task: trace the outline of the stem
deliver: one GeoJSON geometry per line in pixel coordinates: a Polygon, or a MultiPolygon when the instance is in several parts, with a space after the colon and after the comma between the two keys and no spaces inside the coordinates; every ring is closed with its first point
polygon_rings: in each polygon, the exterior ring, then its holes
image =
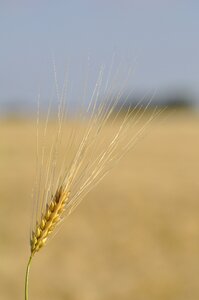
{"type": "Polygon", "coordinates": [[[28,262],[26,270],[25,281],[25,300],[28,300],[28,286],[29,274],[31,261],[33,256],[31,255],[28,262]]]}

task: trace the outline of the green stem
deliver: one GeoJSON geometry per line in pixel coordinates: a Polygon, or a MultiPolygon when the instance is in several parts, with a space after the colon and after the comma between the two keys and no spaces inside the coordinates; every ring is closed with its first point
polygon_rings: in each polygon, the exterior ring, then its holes
{"type": "Polygon", "coordinates": [[[25,281],[25,300],[28,300],[28,286],[29,274],[31,261],[33,256],[31,255],[28,262],[26,270],[25,281]]]}

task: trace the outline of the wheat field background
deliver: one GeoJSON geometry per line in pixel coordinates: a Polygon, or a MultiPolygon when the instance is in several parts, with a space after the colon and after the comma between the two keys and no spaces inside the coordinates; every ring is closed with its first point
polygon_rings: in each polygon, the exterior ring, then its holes
{"type": "MultiPolygon", "coordinates": [[[[198,281],[199,267],[199,123],[199,115],[195,113],[173,113],[167,117],[163,117],[153,122],[149,131],[96,188],[90,192],[75,212],[68,218],[59,234],[40,252],[33,259],[30,276],[30,299],[103,300],[188,300],[199,300],[199,285],[198,281]]],[[[25,120],[0,120],[0,127],[0,300],[24,299],[24,273],[29,254],[29,228],[31,216],[31,192],[34,180],[36,142],[35,135],[35,121],[25,120]]],[[[107,129],[107,135],[112,133],[107,129]]]]}

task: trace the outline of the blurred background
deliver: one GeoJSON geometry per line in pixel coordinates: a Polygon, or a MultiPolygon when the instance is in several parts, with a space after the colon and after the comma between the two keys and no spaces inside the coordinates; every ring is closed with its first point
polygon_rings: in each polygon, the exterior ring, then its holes
{"type": "MultiPolygon", "coordinates": [[[[199,269],[199,185],[198,181],[199,159],[199,61],[198,57],[199,47],[198,31],[199,27],[199,3],[195,1],[119,0],[111,1],[36,1],[0,1],[0,197],[0,299],[23,299],[24,278],[25,268],[29,253],[29,243],[28,238],[32,204],[31,195],[35,172],[37,99],[40,94],[40,110],[46,113],[51,98],[56,105],[56,89],[61,90],[66,78],[68,91],[67,95],[73,106],[80,105],[85,85],[90,98],[100,70],[104,70],[105,80],[100,91],[102,100],[109,80],[111,87],[108,92],[112,97],[122,90],[121,101],[128,100],[123,109],[130,106],[134,107],[143,98],[149,99],[153,98],[149,107],[168,107],[153,123],[149,131],[108,176],[88,195],[83,203],[67,221],[64,228],[48,246],[34,259],[30,279],[30,299],[106,300],[129,299],[144,300],[153,299],[172,300],[199,299],[198,275],[199,269]],[[111,80],[117,74],[116,80],[111,80]]],[[[106,133],[110,135],[110,127],[106,133]]]]}

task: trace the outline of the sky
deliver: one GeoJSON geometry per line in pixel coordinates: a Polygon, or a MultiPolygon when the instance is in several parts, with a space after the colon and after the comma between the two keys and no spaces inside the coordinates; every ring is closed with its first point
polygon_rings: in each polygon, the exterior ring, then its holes
{"type": "Polygon", "coordinates": [[[191,0],[184,1],[142,0],[106,0],[95,1],[91,0],[81,1],[75,0],[71,1],[23,0],[0,0],[0,103],[15,102],[34,102],[40,91],[45,99],[51,96],[54,83],[53,66],[56,65],[56,72],[59,84],[64,80],[65,69],[69,70],[74,91],[81,90],[82,81],[89,68],[91,82],[102,64],[108,70],[114,60],[115,71],[119,65],[122,70],[121,76],[128,72],[129,67],[133,69],[133,73],[128,82],[128,86],[132,89],[136,88],[140,90],[155,89],[162,91],[170,91],[181,90],[188,91],[199,104],[199,2],[191,0]]]}

